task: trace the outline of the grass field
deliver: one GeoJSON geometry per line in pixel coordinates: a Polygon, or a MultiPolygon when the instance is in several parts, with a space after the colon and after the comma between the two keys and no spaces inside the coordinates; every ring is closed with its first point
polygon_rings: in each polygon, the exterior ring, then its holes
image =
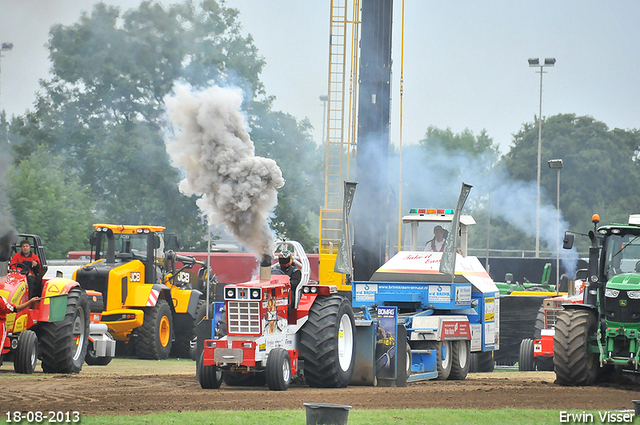
{"type": "MultiPolygon", "coordinates": [[[[426,424],[435,425],[476,424],[480,425],[509,424],[527,425],[560,424],[560,411],[554,410],[516,409],[486,410],[452,409],[422,409],[400,410],[350,410],[348,417],[348,425],[389,424],[426,424]]],[[[284,410],[280,411],[217,411],[187,412],[129,416],[89,416],[81,418],[81,425],[130,425],[150,424],[170,425],[175,424],[212,425],[264,425],[268,424],[287,425],[298,425],[306,423],[306,410],[284,410]]],[[[609,423],[600,421],[597,411],[592,411],[593,423],[609,423]]],[[[582,416],[584,412],[569,412],[582,416]]]]}

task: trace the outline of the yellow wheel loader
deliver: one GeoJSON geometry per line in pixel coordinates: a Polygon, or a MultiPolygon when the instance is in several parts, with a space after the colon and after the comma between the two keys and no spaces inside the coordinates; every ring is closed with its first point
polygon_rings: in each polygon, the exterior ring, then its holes
{"type": "Polygon", "coordinates": [[[197,280],[197,275],[190,271],[196,264],[206,266],[192,257],[176,255],[173,251],[166,249],[163,226],[94,224],[95,230],[91,237],[92,252],[91,256],[92,262],[75,271],[73,278],[86,290],[96,290],[103,294],[103,308],[101,322],[107,325],[110,333],[117,340],[134,349],[137,357],[144,359],[165,359],[171,354],[177,357],[189,358],[190,341],[195,335],[195,326],[199,315],[204,317],[205,303],[202,292],[193,288],[193,282],[197,280]],[[182,263],[182,267],[177,269],[176,262],[182,263]]]}

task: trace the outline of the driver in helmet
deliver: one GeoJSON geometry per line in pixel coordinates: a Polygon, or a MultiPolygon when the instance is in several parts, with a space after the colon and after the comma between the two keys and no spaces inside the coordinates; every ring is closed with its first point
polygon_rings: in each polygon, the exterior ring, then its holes
{"type": "Polygon", "coordinates": [[[281,274],[289,276],[290,280],[291,288],[291,294],[295,295],[297,287],[301,280],[302,276],[301,272],[298,268],[293,262],[292,255],[290,251],[286,250],[279,253],[278,258],[278,264],[274,266],[272,270],[274,274],[281,274]]]}
{"type": "Polygon", "coordinates": [[[31,298],[41,295],[41,284],[37,286],[37,281],[36,276],[40,271],[42,267],[41,262],[38,256],[31,252],[31,248],[30,244],[26,239],[20,242],[21,251],[16,253],[13,257],[10,263],[10,268],[19,263],[23,264],[28,270],[27,280],[28,284],[29,296],[31,298]],[[36,287],[40,285],[40,288],[36,287]]]}

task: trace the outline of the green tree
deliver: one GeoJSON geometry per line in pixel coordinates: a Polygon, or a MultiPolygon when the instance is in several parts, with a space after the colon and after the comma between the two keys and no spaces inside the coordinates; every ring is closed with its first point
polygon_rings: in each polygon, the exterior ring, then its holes
{"type": "Polygon", "coordinates": [[[37,234],[41,236],[50,258],[65,258],[69,250],[88,248],[87,236],[91,228],[92,219],[91,212],[86,208],[90,203],[86,190],[80,184],[76,175],[65,172],[63,158],[52,156],[43,148],[39,148],[34,154],[11,169],[8,176],[11,188],[7,196],[14,207],[16,227],[19,232],[37,234]]]}
{"type": "MultiPolygon", "coordinates": [[[[77,23],[68,26],[56,25],[51,29],[49,47],[53,78],[44,82],[34,110],[13,121],[11,129],[23,139],[12,148],[16,162],[29,158],[35,147],[42,145],[51,153],[63,156],[68,170],[77,174],[82,184],[90,188],[92,199],[86,209],[95,210],[96,220],[135,224],[144,223],[164,225],[179,235],[185,247],[203,250],[205,226],[194,199],[183,195],[177,191],[181,173],[170,165],[163,139],[165,124],[163,98],[178,80],[203,88],[212,84],[237,86],[243,89],[251,125],[273,125],[251,137],[259,151],[274,155],[293,149],[296,142],[306,147],[310,139],[308,123],[298,123],[291,117],[271,110],[272,97],[266,96],[259,75],[266,61],[259,55],[251,37],[242,37],[238,11],[213,0],[203,0],[199,2],[188,1],[165,8],[158,2],[144,1],[138,8],[121,13],[118,8],[98,3],[90,14],[83,14],[77,23]]],[[[303,229],[306,217],[304,209],[313,207],[311,199],[302,204],[290,198],[295,192],[284,190],[279,198],[282,205],[297,205],[301,209],[291,216],[283,216],[291,209],[279,207],[275,216],[282,214],[274,223],[286,223],[292,237],[308,238],[303,229]]],[[[287,170],[288,164],[275,157],[292,186],[300,179],[304,187],[305,173],[312,173],[311,166],[302,173],[287,170]]]]}
{"type": "MultiPolygon", "coordinates": [[[[563,217],[571,230],[586,232],[592,228],[591,217],[592,213],[599,213],[603,223],[626,222],[629,214],[640,211],[640,196],[635,189],[640,183],[640,165],[637,160],[640,146],[640,130],[609,129],[607,125],[589,116],[577,116],[573,114],[561,114],[545,118],[542,126],[541,183],[544,204],[555,206],[557,182],[557,171],[548,169],[547,160],[562,158],[565,165],[561,171],[560,206],[563,217]]],[[[513,178],[525,181],[536,181],[538,127],[536,122],[525,123],[520,131],[514,135],[514,140],[510,150],[502,160],[513,178]]],[[[581,242],[580,250],[586,249],[586,240],[581,242]]]]}

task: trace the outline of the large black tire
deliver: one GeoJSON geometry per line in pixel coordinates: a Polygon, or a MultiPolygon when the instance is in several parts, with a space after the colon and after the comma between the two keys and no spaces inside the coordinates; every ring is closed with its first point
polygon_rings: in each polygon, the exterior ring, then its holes
{"type": "Polygon", "coordinates": [[[204,350],[200,356],[197,365],[197,377],[202,389],[217,389],[221,386],[222,380],[222,372],[214,365],[204,367],[204,350]]]}
{"type": "Polygon", "coordinates": [[[280,348],[275,348],[269,352],[266,368],[266,378],[267,384],[270,390],[279,391],[286,391],[289,387],[291,380],[291,364],[290,357],[286,349],[280,348]]]}
{"type": "Polygon", "coordinates": [[[451,358],[451,371],[448,380],[464,380],[469,372],[470,362],[470,340],[459,340],[451,342],[452,353],[451,358]]]}
{"type": "Polygon", "coordinates": [[[253,372],[249,373],[233,372],[228,372],[224,371],[223,374],[223,379],[224,383],[228,386],[264,386],[266,382],[266,372],[253,372]]]}
{"type": "Polygon", "coordinates": [[[170,353],[172,345],[172,341],[174,334],[171,310],[166,300],[160,299],[154,307],[144,309],[144,318],[143,325],[137,329],[138,338],[135,345],[136,353],[139,359],[167,359],[170,353]]]}
{"type": "Polygon", "coordinates": [[[436,351],[436,363],[438,375],[437,380],[445,380],[449,378],[452,368],[452,348],[451,341],[425,341],[425,349],[436,351]]]}
{"type": "Polygon", "coordinates": [[[565,386],[582,386],[593,385],[597,380],[599,369],[599,361],[598,354],[590,352],[588,348],[588,340],[597,332],[597,319],[594,312],[583,310],[564,310],[558,312],[554,340],[554,361],[556,376],[556,383],[565,386]]]}
{"type": "Polygon", "coordinates": [[[519,371],[535,371],[534,350],[533,339],[527,338],[521,341],[519,352],[519,361],[518,363],[519,367],[519,371]]]}
{"type": "Polygon", "coordinates": [[[78,373],[82,368],[88,347],[89,327],[89,301],[84,291],[74,287],[68,294],[66,314],[62,321],[46,323],[42,324],[38,332],[42,358],[42,368],[45,373],[78,373]]]}
{"type": "Polygon", "coordinates": [[[37,350],[38,346],[36,333],[31,330],[23,330],[18,337],[18,344],[14,358],[14,369],[16,373],[25,374],[32,374],[34,371],[36,366],[38,354],[37,350]]]}
{"type": "Polygon", "coordinates": [[[195,318],[186,313],[174,314],[175,340],[172,345],[171,356],[179,358],[191,358],[190,350],[191,342],[196,336],[196,326],[204,317],[206,313],[206,301],[201,299],[198,301],[195,318]]]}
{"type": "Polygon", "coordinates": [[[308,314],[308,320],[301,329],[301,344],[299,352],[300,358],[304,360],[304,375],[308,384],[312,387],[331,388],[347,387],[353,374],[355,357],[355,319],[349,302],[343,297],[338,294],[325,297],[317,297],[308,314]]]}
{"type": "Polygon", "coordinates": [[[113,357],[109,356],[101,357],[97,357],[91,341],[87,342],[89,344],[85,358],[85,362],[89,365],[93,365],[104,366],[108,365],[111,361],[113,357]]]}

